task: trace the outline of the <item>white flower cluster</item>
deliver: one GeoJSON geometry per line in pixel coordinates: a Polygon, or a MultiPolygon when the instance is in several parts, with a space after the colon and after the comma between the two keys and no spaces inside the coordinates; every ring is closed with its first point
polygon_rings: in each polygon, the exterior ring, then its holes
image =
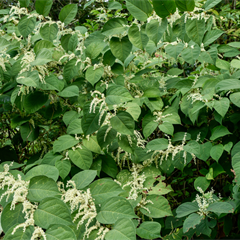
{"type": "Polygon", "coordinates": [[[166,118],[167,117],[173,115],[171,114],[162,115],[165,114],[161,111],[155,111],[154,110],[153,115],[156,116],[156,120],[153,121],[156,122],[160,124],[161,122],[162,124],[162,119],[166,118]]]}
{"type": "Polygon", "coordinates": [[[191,99],[192,100],[191,102],[192,104],[197,101],[202,101],[200,102],[207,103],[208,101],[208,100],[202,96],[199,89],[197,87],[196,92],[192,93],[191,93],[188,95],[187,100],[191,99]]]}
{"type": "MultiPolygon", "coordinates": [[[[88,238],[91,232],[96,229],[100,228],[98,232],[99,237],[96,239],[103,240],[105,235],[109,230],[108,228],[101,227],[99,222],[96,222],[96,224],[90,227],[89,227],[92,221],[96,218],[97,214],[96,207],[93,199],[90,192],[90,189],[85,190],[87,191],[82,190],[78,190],[74,181],[70,180],[67,183],[67,187],[70,187],[69,188],[66,192],[62,187],[61,192],[63,193],[61,198],[65,203],[69,202],[72,214],[75,210],[78,210],[73,220],[73,222],[74,222],[81,217],[77,225],[77,229],[81,225],[86,221],[87,221],[85,225],[85,231],[84,235],[83,240],[87,237],[88,238]]],[[[58,183],[59,187],[63,186],[63,183],[59,182],[58,183]]]]}
{"type": "Polygon", "coordinates": [[[217,200],[213,198],[213,195],[214,191],[212,188],[210,192],[204,193],[205,192],[201,189],[203,188],[197,187],[197,189],[202,195],[203,196],[196,195],[196,199],[193,201],[196,201],[198,205],[199,209],[198,214],[202,216],[206,216],[210,213],[209,212],[207,209],[209,206],[209,204],[214,202],[217,201],[217,200]]]}
{"type": "Polygon", "coordinates": [[[129,169],[132,171],[132,175],[133,179],[132,181],[128,181],[125,185],[122,186],[123,190],[126,186],[130,186],[131,188],[130,192],[129,193],[128,199],[131,199],[136,200],[139,194],[142,193],[143,190],[149,190],[143,186],[144,183],[146,178],[144,174],[144,173],[140,175],[138,174],[143,170],[143,166],[139,164],[135,164],[133,163],[132,169],[129,169]]]}

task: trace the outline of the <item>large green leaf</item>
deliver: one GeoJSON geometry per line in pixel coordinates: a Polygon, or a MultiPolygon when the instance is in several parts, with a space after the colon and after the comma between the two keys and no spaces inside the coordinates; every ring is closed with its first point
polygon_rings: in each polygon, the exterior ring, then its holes
{"type": "Polygon", "coordinates": [[[65,225],[61,224],[53,224],[55,225],[51,225],[46,231],[46,234],[47,240],[77,240],[77,238],[73,230],[69,227],[65,225]]]}
{"type": "Polygon", "coordinates": [[[214,140],[220,137],[222,137],[226,135],[231,134],[225,126],[219,126],[215,127],[212,131],[212,134],[210,138],[210,140],[214,140]]]}
{"type": "Polygon", "coordinates": [[[133,98],[129,92],[124,86],[118,85],[113,85],[107,89],[106,98],[106,103],[109,105],[113,105],[122,103],[127,102],[131,100],[133,100],[133,98]]]}
{"type": "Polygon", "coordinates": [[[27,113],[33,113],[37,111],[45,105],[48,100],[48,95],[44,94],[44,93],[39,91],[35,91],[27,95],[23,102],[24,109],[25,109],[27,113]]]}
{"type": "Polygon", "coordinates": [[[61,200],[57,198],[50,197],[48,198],[44,198],[40,203],[37,209],[34,213],[34,216],[35,224],[40,227],[46,229],[48,229],[50,225],[55,224],[59,224],[68,225],[66,226],[72,225],[71,213],[70,210],[66,204],[61,200]]]}
{"type": "Polygon", "coordinates": [[[226,202],[215,202],[211,203],[207,209],[207,211],[209,211],[220,214],[221,213],[233,213],[234,209],[232,205],[230,203],[226,202]]]}
{"type": "Polygon", "coordinates": [[[173,57],[177,60],[178,55],[181,53],[184,47],[184,44],[183,43],[179,43],[175,45],[172,45],[170,44],[165,47],[165,49],[166,53],[172,57],[173,57]]]}
{"type": "Polygon", "coordinates": [[[27,197],[29,201],[34,202],[39,202],[43,199],[47,197],[51,197],[60,196],[60,192],[58,191],[58,187],[55,181],[51,178],[49,178],[45,176],[37,176],[32,178],[31,178],[27,197]]]}
{"type": "Polygon", "coordinates": [[[134,135],[133,134],[135,128],[135,124],[134,121],[132,117],[129,113],[125,112],[120,112],[115,116],[110,119],[111,125],[116,131],[122,134],[130,135],[134,135]]]}
{"type": "Polygon", "coordinates": [[[61,9],[61,10],[59,14],[59,20],[65,24],[66,25],[68,25],[75,17],[77,13],[78,9],[78,5],[76,4],[69,4],[65,6],[61,9]]]}
{"type": "Polygon", "coordinates": [[[33,17],[28,18],[26,15],[25,17],[21,18],[21,19],[18,24],[18,29],[20,33],[23,37],[26,37],[34,30],[36,22],[36,19],[33,17]]]}
{"type": "Polygon", "coordinates": [[[144,221],[137,229],[137,235],[142,238],[145,239],[153,239],[160,238],[160,235],[161,227],[160,223],[156,222],[148,221],[144,221]]]}
{"type": "Polygon", "coordinates": [[[48,15],[51,9],[53,2],[53,0],[36,0],[35,3],[35,8],[38,14],[39,13],[41,15],[46,16],[48,15]]]}
{"type": "Polygon", "coordinates": [[[58,29],[58,27],[56,23],[52,24],[46,24],[40,28],[40,33],[41,37],[45,40],[47,40],[51,42],[57,37],[58,29]]]}
{"type": "Polygon", "coordinates": [[[20,224],[26,221],[25,216],[25,214],[21,211],[23,211],[23,207],[22,203],[17,204],[15,205],[15,209],[11,209],[11,202],[4,207],[4,208],[1,215],[1,226],[4,232],[6,233],[10,228],[16,224],[20,224]]]}
{"type": "Polygon", "coordinates": [[[73,137],[69,135],[63,135],[58,138],[58,139],[54,141],[53,146],[53,151],[56,152],[60,152],[67,149],[72,147],[78,143],[79,143],[79,140],[77,140],[73,137]]]}
{"type": "Polygon", "coordinates": [[[92,85],[92,86],[100,80],[104,72],[104,68],[102,67],[96,69],[95,70],[93,66],[92,66],[88,68],[86,72],[86,77],[87,81],[91,83],[92,85]]]}
{"type": "Polygon", "coordinates": [[[115,182],[111,179],[107,178],[102,178],[95,181],[89,185],[90,190],[93,198],[95,199],[95,203],[98,204],[102,204],[107,200],[114,197],[118,196],[121,192],[123,192],[122,188],[115,182]]]}
{"type": "Polygon", "coordinates": [[[213,30],[209,31],[205,34],[203,41],[205,47],[209,46],[212,43],[220,37],[224,32],[218,29],[213,30]]]}
{"type": "Polygon", "coordinates": [[[106,224],[113,224],[119,219],[123,218],[130,219],[135,218],[137,217],[134,212],[133,208],[130,203],[126,198],[120,197],[112,197],[104,202],[101,207],[100,211],[98,214],[96,219],[101,223],[106,224]]]}
{"type": "Polygon", "coordinates": [[[127,0],[126,2],[126,6],[128,10],[131,14],[134,17],[138,20],[142,21],[146,21],[148,17],[148,16],[152,11],[152,7],[148,0],[127,0]]]}
{"type": "Polygon", "coordinates": [[[176,5],[179,10],[184,12],[186,11],[190,11],[190,12],[194,10],[195,6],[195,4],[194,0],[175,0],[176,5]]]}
{"type": "Polygon", "coordinates": [[[74,164],[80,168],[85,170],[89,169],[92,164],[93,160],[92,152],[87,149],[83,147],[82,149],[78,148],[74,151],[73,150],[69,150],[69,156],[71,160],[74,164]]]}
{"type": "Polygon", "coordinates": [[[110,48],[114,56],[123,62],[125,61],[125,60],[129,55],[132,49],[132,45],[127,36],[126,36],[121,39],[116,37],[111,38],[110,43],[110,48]]]}
{"type": "Polygon", "coordinates": [[[176,7],[175,0],[167,0],[169,1],[163,0],[152,0],[153,5],[154,9],[158,16],[162,17],[160,18],[165,18],[171,14],[172,14],[176,11],[176,7]]]}
{"type": "Polygon", "coordinates": [[[227,80],[223,80],[216,84],[215,88],[217,92],[222,91],[227,91],[233,89],[240,89],[240,80],[234,79],[225,79],[227,80]]]}
{"type": "Polygon", "coordinates": [[[104,35],[109,36],[120,34],[121,34],[128,29],[126,28],[127,22],[125,18],[113,18],[109,20],[108,20],[103,27],[102,32],[104,35]]]}
{"type": "Polygon", "coordinates": [[[189,38],[200,46],[202,42],[205,31],[205,21],[206,20],[202,19],[197,20],[199,19],[193,18],[195,19],[188,19],[186,23],[186,32],[189,38]]]}
{"type": "Polygon", "coordinates": [[[41,165],[35,167],[31,169],[26,173],[25,178],[26,181],[32,179],[33,177],[40,176],[42,175],[52,179],[56,182],[59,176],[59,172],[57,168],[54,166],[49,165],[45,164],[41,164],[41,165]]]}
{"type": "Polygon", "coordinates": [[[83,171],[82,171],[74,175],[72,179],[76,184],[76,188],[78,189],[82,189],[89,185],[95,178],[97,174],[97,171],[95,170],[85,170],[83,171]]]}
{"type": "Polygon", "coordinates": [[[127,240],[136,240],[136,228],[132,221],[131,220],[126,218],[123,218],[116,221],[112,229],[105,235],[105,239],[108,240],[116,239],[127,240]]]}
{"type": "Polygon", "coordinates": [[[172,216],[172,213],[168,201],[165,197],[157,195],[151,195],[147,197],[146,200],[150,200],[152,202],[147,203],[144,207],[149,209],[150,212],[143,208],[140,208],[140,211],[145,215],[149,217],[156,218],[160,218],[168,216],[172,216]]]}
{"type": "Polygon", "coordinates": [[[128,32],[128,36],[131,43],[136,47],[140,49],[144,50],[144,47],[145,48],[147,44],[149,39],[147,35],[142,32],[136,24],[134,24],[129,28],[128,32]]]}

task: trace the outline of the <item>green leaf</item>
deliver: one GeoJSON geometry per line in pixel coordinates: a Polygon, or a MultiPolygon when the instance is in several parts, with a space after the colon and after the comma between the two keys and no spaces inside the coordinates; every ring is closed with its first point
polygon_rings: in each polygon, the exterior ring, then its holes
{"type": "Polygon", "coordinates": [[[134,121],[132,117],[129,113],[125,112],[120,112],[115,116],[110,119],[111,125],[116,131],[122,134],[130,135],[134,135],[133,134],[135,128],[135,124],[134,121]]]}
{"type": "Polygon", "coordinates": [[[44,90],[54,90],[61,91],[64,87],[64,82],[58,79],[55,75],[51,74],[50,75],[45,77],[45,82],[47,83],[41,83],[39,84],[39,88],[43,89],[44,90]]]}
{"type": "Polygon", "coordinates": [[[217,4],[221,2],[221,0],[207,0],[203,7],[205,10],[206,11],[212,8],[217,5],[217,4]]]}
{"type": "Polygon", "coordinates": [[[146,21],[148,17],[149,13],[150,15],[152,11],[153,10],[151,5],[149,1],[147,0],[127,0],[126,3],[127,10],[131,13],[130,14],[138,20],[141,21],[146,21]]]}
{"type": "Polygon", "coordinates": [[[195,4],[194,0],[175,0],[176,5],[179,10],[183,12],[187,11],[191,11],[190,12],[194,10],[195,6],[195,4]]]}
{"type": "Polygon", "coordinates": [[[48,15],[51,9],[53,2],[53,0],[36,0],[35,4],[35,8],[38,14],[39,13],[41,15],[46,16],[48,15]]]}
{"type": "Polygon", "coordinates": [[[75,59],[70,60],[65,66],[64,65],[63,75],[66,81],[70,81],[71,80],[79,75],[79,66],[78,64],[76,65],[77,60],[75,59]]]}
{"type": "Polygon", "coordinates": [[[105,235],[105,239],[108,240],[116,239],[127,240],[136,240],[136,229],[133,223],[130,219],[124,218],[123,218],[116,221],[112,229],[105,235]]]}
{"type": "Polygon", "coordinates": [[[23,7],[27,8],[29,6],[30,0],[18,0],[20,4],[20,7],[23,8],[23,7]]]}
{"type": "Polygon", "coordinates": [[[34,51],[37,56],[38,52],[44,48],[50,49],[52,48],[53,50],[54,46],[53,43],[49,41],[45,40],[41,40],[37,42],[34,47],[34,51]]]}
{"type": "Polygon", "coordinates": [[[53,224],[55,225],[51,225],[46,231],[46,238],[49,240],[77,240],[77,238],[73,230],[69,227],[65,225],[61,224],[53,224]]]}
{"type": "Polygon", "coordinates": [[[16,240],[16,239],[20,240],[31,239],[32,235],[34,231],[34,227],[32,226],[28,226],[24,232],[22,228],[18,228],[14,234],[12,234],[13,231],[16,226],[17,225],[13,225],[5,234],[4,236],[4,240],[16,240]]]}
{"type": "Polygon", "coordinates": [[[194,182],[194,188],[198,191],[197,187],[198,188],[199,187],[204,191],[208,190],[207,189],[210,185],[211,181],[209,180],[205,177],[204,177],[200,176],[202,177],[197,177],[194,182]]]}
{"type": "Polygon", "coordinates": [[[233,93],[230,95],[230,99],[232,103],[236,105],[236,106],[240,108],[240,92],[235,92],[237,93],[233,93]]]}
{"type": "Polygon", "coordinates": [[[51,42],[55,39],[56,39],[58,31],[58,27],[56,23],[52,24],[46,24],[40,28],[40,33],[41,37],[45,40],[47,40],[51,42]]]}
{"type": "Polygon", "coordinates": [[[53,61],[52,56],[52,54],[50,50],[46,48],[44,48],[38,51],[36,59],[32,62],[31,63],[32,66],[41,65],[47,64],[48,62],[53,61]]]}
{"type": "Polygon", "coordinates": [[[21,211],[23,211],[23,207],[22,203],[20,203],[16,204],[14,209],[11,209],[11,202],[4,207],[4,208],[1,215],[1,226],[3,230],[4,234],[5,233],[13,226],[17,224],[20,224],[26,221],[25,216],[25,214],[21,211]]]}
{"type": "Polygon", "coordinates": [[[217,58],[216,63],[216,67],[221,68],[219,69],[230,70],[230,63],[227,61],[217,58]]]}
{"type": "Polygon", "coordinates": [[[48,95],[43,93],[44,92],[36,91],[27,95],[23,102],[24,109],[25,109],[27,113],[34,113],[44,106],[48,100],[48,95]]]}
{"type": "Polygon", "coordinates": [[[202,42],[205,31],[205,20],[203,19],[199,19],[195,18],[193,19],[188,19],[186,23],[186,32],[189,38],[200,46],[202,42]]]}
{"type": "Polygon", "coordinates": [[[181,218],[186,216],[190,214],[198,211],[199,209],[198,204],[195,202],[187,202],[183,203],[179,206],[178,207],[176,210],[176,215],[177,213],[176,217],[178,218],[181,218]]]}
{"type": "Polygon", "coordinates": [[[122,188],[115,182],[111,179],[107,178],[103,178],[99,179],[90,184],[89,186],[92,196],[95,200],[95,204],[102,204],[107,200],[117,196],[122,192],[123,192],[122,188]]]}
{"type": "Polygon", "coordinates": [[[58,187],[55,181],[51,178],[49,178],[45,176],[37,176],[30,179],[30,180],[27,197],[29,201],[34,202],[39,202],[43,200],[44,198],[49,197],[55,197],[60,196],[60,192],[58,191],[58,187]]]}
{"type": "Polygon", "coordinates": [[[102,51],[106,45],[106,43],[104,42],[95,41],[97,42],[93,42],[86,47],[86,54],[89,58],[90,56],[90,59],[94,59],[98,57],[98,56],[102,51]]]}
{"type": "Polygon", "coordinates": [[[77,148],[75,151],[71,150],[69,150],[69,156],[72,162],[78,167],[85,170],[88,170],[92,164],[93,160],[92,152],[85,148],[79,149],[81,148],[77,148]]]}
{"type": "Polygon", "coordinates": [[[173,14],[176,10],[175,0],[167,0],[169,1],[161,0],[152,0],[153,5],[155,12],[156,10],[157,15],[161,17],[161,18],[165,18],[171,14],[173,14]]]}
{"type": "Polygon", "coordinates": [[[67,177],[71,169],[71,164],[69,160],[59,159],[57,159],[55,163],[55,167],[58,169],[59,173],[59,174],[63,181],[66,177],[67,177]]]}
{"type": "Polygon", "coordinates": [[[204,47],[207,47],[208,46],[219,38],[224,32],[218,29],[214,29],[216,30],[207,31],[207,32],[204,37],[203,41],[204,45],[204,47]]]}
{"type": "Polygon", "coordinates": [[[227,80],[223,80],[217,83],[215,87],[215,88],[217,92],[222,91],[227,91],[233,89],[240,89],[240,80],[234,79],[225,79],[227,80]]]}
{"type": "Polygon", "coordinates": [[[150,212],[150,213],[145,209],[144,208],[140,208],[140,211],[145,215],[149,217],[156,218],[162,218],[168,216],[172,216],[172,213],[168,201],[165,197],[157,195],[149,195],[151,196],[147,196],[146,200],[149,200],[153,202],[151,203],[147,203],[144,207],[148,208],[150,212]]]}
{"type": "Polygon", "coordinates": [[[85,170],[83,171],[82,171],[74,175],[72,179],[76,184],[76,188],[78,189],[82,189],[89,185],[95,178],[97,174],[97,171],[95,170],[85,170]]]}
{"type": "Polygon", "coordinates": [[[109,126],[107,125],[106,125],[102,127],[98,130],[97,136],[97,140],[100,147],[103,148],[112,143],[115,138],[116,138],[117,132],[117,131],[112,128],[108,131],[109,126]]]}
{"type": "Polygon", "coordinates": [[[126,25],[128,24],[125,18],[113,18],[109,20],[108,20],[103,27],[102,32],[104,35],[109,36],[121,34],[125,31],[127,30],[126,25]]]}
{"type": "Polygon", "coordinates": [[[184,146],[183,147],[184,150],[195,155],[200,155],[200,145],[197,141],[193,140],[190,141],[184,146]]]}
{"type": "Polygon", "coordinates": [[[115,179],[117,174],[118,174],[119,170],[118,171],[118,167],[115,161],[111,156],[107,154],[108,155],[102,156],[102,171],[111,177],[115,179]]]}
{"type": "Polygon", "coordinates": [[[233,59],[230,64],[231,66],[231,67],[235,68],[240,69],[240,60],[234,59],[233,59]]]}
{"type": "Polygon", "coordinates": [[[222,137],[226,135],[231,134],[226,127],[225,127],[221,125],[222,126],[219,126],[215,127],[212,131],[212,136],[211,134],[210,140],[213,141],[220,137],[222,137]]]}
{"type": "Polygon", "coordinates": [[[153,19],[148,23],[146,25],[146,33],[150,40],[152,40],[155,44],[156,47],[158,43],[162,37],[167,28],[167,19],[163,20],[161,24],[159,22],[157,19],[153,19]]]}
{"type": "Polygon", "coordinates": [[[58,139],[54,141],[53,146],[53,151],[56,152],[60,152],[72,147],[78,143],[79,143],[79,140],[77,140],[73,137],[69,135],[63,135],[58,138],[58,139]]]}
{"type": "Polygon", "coordinates": [[[117,85],[113,85],[107,89],[106,96],[106,103],[109,105],[119,104],[122,103],[127,102],[131,100],[133,100],[133,98],[127,89],[123,86],[117,85]]]}
{"type": "Polygon", "coordinates": [[[136,103],[133,102],[129,102],[125,105],[126,111],[127,112],[132,116],[135,121],[137,121],[141,113],[141,109],[139,105],[136,103]]]}
{"type": "Polygon", "coordinates": [[[39,135],[39,128],[37,127],[33,128],[33,126],[28,123],[26,123],[20,126],[20,131],[21,137],[23,140],[24,141],[28,141],[32,142],[32,141],[36,140],[39,135]]]}
{"type": "MultiPolygon", "coordinates": [[[[161,131],[167,134],[172,135],[173,135],[174,129],[173,125],[171,123],[165,122],[161,124],[157,127],[161,130],[161,131]]],[[[152,122],[152,127],[154,127],[153,123],[152,122]]],[[[148,127],[150,125],[149,123],[148,127]]],[[[145,134],[144,135],[146,138],[145,134]]]]}
{"type": "Polygon", "coordinates": [[[232,205],[230,203],[226,202],[213,202],[215,203],[211,203],[207,209],[207,211],[213,212],[218,214],[225,213],[233,213],[234,209],[232,205]]]}
{"type": "Polygon", "coordinates": [[[76,4],[69,4],[65,6],[61,9],[61,10],[59,14],[59,20],[65,24],[66,25],[68,25],[75,17],[77,13],[78,9],[78,5],[76,4]]]}
{"type": "Polygon", "coordinates": [[[104,68],[102,67],[96,69],[95,70],[93,66],[92,66],[88,68],[86,72],[86,77],[87,81],[91,83],[92,85],[92,86],[100,80],[104,72],[104,68]]]}
{"type": "Polygon", "coordinates": [[[82,140],[83,145],[89,150],[95,153],[101,154],[105,154],[104,153],[101,149],[101,148],[98,143],[97,138],[96,136],[92,136],[87,139],[86,138],[82,140]]]}
{"type": "Polygon", "coordinates": [[[13,128],[13,129],[27,122],[32,118],[30,117],[23,117],[23,118],[20,116],[16,116],[12,118],[11,121],[11,128],[13,128]]]}
{"type": "Polygon", "coordinates": [[[182,58],[188,63],[192,65],[193,65],[198,58],[200,53],[201,53],[201,51],[200,47],[196,44],[195,45],[191,45],[190,47],[184,49],[181,53],[182,58]]]}
{"type": "Polygon", "coordinates": [[[21,84],[31,87],[38,87],[40,80],[39,82],[39,78],[38,71],[35,70],[31,72],[26,72],[22,73],[16,81],[21,84]]]}
{"type": "Polygon", "coordinates": [[[122,218],[129,219],[135,218],[137,217],[134,212],[133,208],[130,203],[126,198],[120,197],[112,197],[103,203],[99,212],[96,218],[97,220],[98,221],[103,224],[114,224],[117,220],[122,218]]]}
{"type": "Polygon", "coordinates": [[[191,227],[192,228],[196,228],[196,225],[200,224],[200,223],[203,218],[203,216],[200,216],[200,215],[196,213],[193,213],[187,217],[183,224],[183,231],[184,233],[189,231],[191,227]]]}
{"type": "Polygon", "coordinates": [[[79,42],[78,40],[78,36],[76,33],[74,34],[69,38],[68,45],[68,51],[74,52],[76,49],[79,42]]]}
{"type": "Polygon", "coordinates": [[[217,101],[216,99],[214,102],[214,109],[223,117],[224,117],[228,110],[230,105],[230,102],[228,98],[225,97],[217,101]]]}
{"type": "Polygon", "coordinates": [[[34,216],[35,224],[40,227],[46,229],[48,229],[50,225],[55,224],[59,224],[68,225],[66,226],[72,225],[71,213],[70,210],[65,203],[61,200],[57,198],[50,197],[48,198],[44,198],[40,203],[37,209],[34,213],[34,216]]]}
{"type": "Polygon", "coordinates": [[[217,144],[219,145],[216,145],[211,148],[210,155],[212,158],[218,162],[219,158],[220,158],[224,150],[223,145],[221,144],[217,144]]]}
{"type": "Polygon", "coordinates": [[[68,127],[67,128],[67,134],[82,134],[83,132],[82,128],[81,123],[82,120],[80,119],[76,119],[72,121],[71,121],[68,127]]]}
{"type": "Polygon", "coordinates": [[[157,138],[159,139],[155,139],[149,142],[148,143],[146,147],[151,150],[164,150],[168,148],[168,144],[169,144],[168,140],[163,138],[157,138]]]}
{"type": "Polygon", "coordinates": [[[142,32],[136,24],[134,24],[129,28],[128,32],[128,36],[131,43],[136,47],[140,49],[144,50],[147,44],[149,39],[147,35],[142,32]]]}
{"type": "Polygon", "coordinates": [[[76,85],[72,85],[70,86],[69,86],[64,89],[60,92],[59,91],[58,96],[65,97],[70,97],[79,96],[79,89],[76,85]]]}
{"type": "Polygon", "coordinates": [[[25,181],[27,181],[33,178],[33,177],[40,176],[42,175],[52,179],[56,182],[59,176],[59,172],[57,168],[54,166],[49,165],[45,164],[41,164],[41,165],[35,167],[31,169],[26,173],[25,177],[25,181]]]}
{"type": "Polygon", "coordinates": [[[25,17],[21,18],[18,24],[18,29],[20,33],[23,37],[26,37],[34,30],[36,22],[36,19],[33,17],[28,18],[26,15],[25,17]]]}
{"type": "Polygon", "coordinates": [[[72,121],[77,120],[78,120],[78,118],[80,115],[75,111],[67,111],[63,116],[63,121],[67,127],[72,121]]]}
{"type": "Polygon", "coordinates": [[[126,36],[121,39],[120,38],[112,37],[110,41],[110,48],[113,55],[117,58],[123,62],[125,61],[125,60],[129,55],[132,49],[132,45],[127,36],[126,36]]]}
{"type": "Polygon", "coordinates": [[[137,228],[137,235],[142,238],[145,239],[153,239],[160,238],[161,224],[157,222],[145,221],[137,228]]]}

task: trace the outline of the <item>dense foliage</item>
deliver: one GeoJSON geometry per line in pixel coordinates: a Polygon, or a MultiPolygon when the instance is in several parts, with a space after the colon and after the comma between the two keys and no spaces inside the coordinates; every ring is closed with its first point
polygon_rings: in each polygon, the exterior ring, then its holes
{"type": "Polygon", "coordinates": [[[240,179],[240,60],[239,56],[240,36],[239,3],[234,1],[219,8],[220,0],[195,1],[191,0],[139,0],[113,1],[90,0],[80,7],[86,11],[91,8],[91,15],[82,23],[74,20],[78,13],[78,4],[68,4],[62,7],[57,20],[51,15],[53,0],[19,0],[19,4],[0,10],[0,129],[0,179],[1,229],[5,239],[114,239],[133,240],[137,238],[148,239],[239,239],[240,179]]]}

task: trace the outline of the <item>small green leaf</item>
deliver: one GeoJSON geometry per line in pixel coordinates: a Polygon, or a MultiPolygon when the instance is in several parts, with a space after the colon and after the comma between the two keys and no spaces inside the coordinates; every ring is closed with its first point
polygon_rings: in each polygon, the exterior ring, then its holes
{"type": "Polygon", "coordinates": [[[221,144],[217,144],[219,145],[216,145],[211,148],[210,155],[212,158],[218,162],[219,158],[221,157],[224,150],[223,145],[221,144]]]}
{"type": "Polygon", "coordinates": [[[191,11],[190,12],[194,10],[195,4],[194,0],[175,0],[176,5],[179,10],[183,12],[187,11],[191,11]]]}
{"type": "MultiPolygon", "coordinates": [[[[115,35],[123,33],[126,29],[127,22],[125,18],[113,18],[109,20],[108,20],[103,27],[102,32],[104,35],[109,36],[115,35]]],[[[116,1],[115,3],[117,3],[116,1]]]]}
{"type": "Polygon", "coordinates": [[[224,117],[228,110],[230,105],[230,103],[229,99],[225,97],[226,98],[223,98],[217,101],[216,99],[214,102],[214,109],[223,117],[224,117]]]}
{"type": "Polygon", "coordinates": [[[203,8],[204,6],[205,11],[206,11],[212,8],[217,5],[217,4],[221,2],[221,0],[207,0],[204,5],[203,8]]]}
{"type": "Polygon", "coordinates": [[[156,10],[157,15],[161,17],[161,18],[165,18],[171,14],[173,14],[176,10],[175,0],[167,0],[169,1],[161,0],[152,0],[153,5],[155,12],[156,10]]]}
{"type": "Polygon", "coordinates": [[[46,231],[46,236],[48,240],[77,240],[77,238],[73,230],[69,227],[65,225],[61,224],[58,223],[58,224],[51,225],[46,231]]]}
{"type": "Polygon", "coordinates": [[[192,214],[188,216],[184,222],[183,227],[183,231],[184,233],[190,230],[190,228],[194,228],[192,229],[196,228],[197,225],[200,224],[200,223],[203,218],[204,217],[196,213],[192,213],[192,214]]]}
{"type": "Polygon", "coordinates": [[[137,228],[137,235],[142,238],[145,239],[153,239],[160,238],[161,224],[157,222],[145,221],[137,228]]]}
{"type": "Polygon", "coordinates": [[[85,170],[83,171],[82,171],[74,175],[72,179],[76,184],[76,188],[78,189],[82,189],[89,185],[95,178],[97,174],[97,171],[95,170],[85,170]]]}
{"type": "Polygon", "coordinates": [[[230,70],[230,63],[227,61],[217,58],[216,63],[216,67],[217,67],[224,70],[230,70]]]}
{"type": "Polygon", "coordinates": [[[45,40],[47,40],[51,42],[55,39],[56,39],[58,31],[58,27],[56,23],[52,24],[46,24],[40,28],[40,33],[41,37],[45,40]]]}
{"type": "Polygon", "coordinates": [[[67,160],[61,159],[57,159],[55,163],[55,167],[58,169],[59,173],[59,174],[63,181],[66,177],[67,177],[71,169],[71,165],[70,161],[66,159],[67,160]]]}
{"type": "Polygon", "coordinates": [[[26,38],[30,33],[34,30],[36,22],[36,19],[33,17],[28,18],[26,15],[25,17],[21,18],[21,19],[18,24],[18,29],[21,35],[26,38]]]}
{"type": "Polygon", "coordinates": [[[93,65],[92,67],[89,67],[86,72],[86,77],[87,81],[91,83],[92,85],[92,86],[100,80],[104,72],[104,68],[102,67],[95,69],[94,69],[93,65]]]}
{"type": "Polygon", "coordinates": [[[190,214],[191,213],[197,212],[199,209],[198,204],[195,202],[185,202],[187,203],[182,203],[176,210],[177,218],[181,218],[186,216],[190,214]]]}
{"type": "Polygon", "coordinates": [[[240,108],[240,92],[235,92],[237,93],[233,93],[230,95],[230,99],[233,104],[240,108]]]}
{"type": "Polygon", "coordinates": [[[233,213],[234,209],[232,205],[230,203],[226,202],[213,202],[215,203],[211,203],[207,209],[207,211],[208,211],[220,214],[221,213],[233,213]]]}
{"type": "Polygon", "coordinates": [[[77,140],[73,137],[69,135],[63,135],[58,138],[58,139],[54,141],[53,146],[53,151],[56,152],[60,152],[72,147],[78,143],[79,143],[79,140],[77,140]]]}
{"type": "Polygon", "coordinates": [[[59,96],[64,97],[70,97],[79,96],[79,88],[75,85],[71,85],[73,86],[69,86],[62,90],[62,91],[58,93],[59,96]]]}
{"type": "Polygon", "coordinates": [[[44,48],[38,51],[36,59],[32,62],[31,63],[32,66],[41,65],[47,64],[48,62],[53,61],[52,56],[52,54],[50,50],[46,48],[44,48]]]}
{"type": "Polygon", "coordinates": [[[215,88],[217,92],[222,91],[227,91],[233,89],[240,89],[240,80],[234,79],[225,79],[227,80],[223,80],[217,83],[215,87],[215,88]]]}
{"type": "Polygon", "coordinates": [[[201,177],[197,177],[194,182],[194,187],[197,191],[199,186],[203,191],[204,191],[208,190],[207,189],[210,185],[211,181],[209,180],[205,177],[199,176],[201,177]]]}
{"type": "Polygon", "coordinates": [[[146,147],[151,150],[164,150],[168,148],[168,144],[169,144],[168,140],[163,138],[157,138],[159,139],[155,139],[149,142],[148,143],[146,147]]]}

